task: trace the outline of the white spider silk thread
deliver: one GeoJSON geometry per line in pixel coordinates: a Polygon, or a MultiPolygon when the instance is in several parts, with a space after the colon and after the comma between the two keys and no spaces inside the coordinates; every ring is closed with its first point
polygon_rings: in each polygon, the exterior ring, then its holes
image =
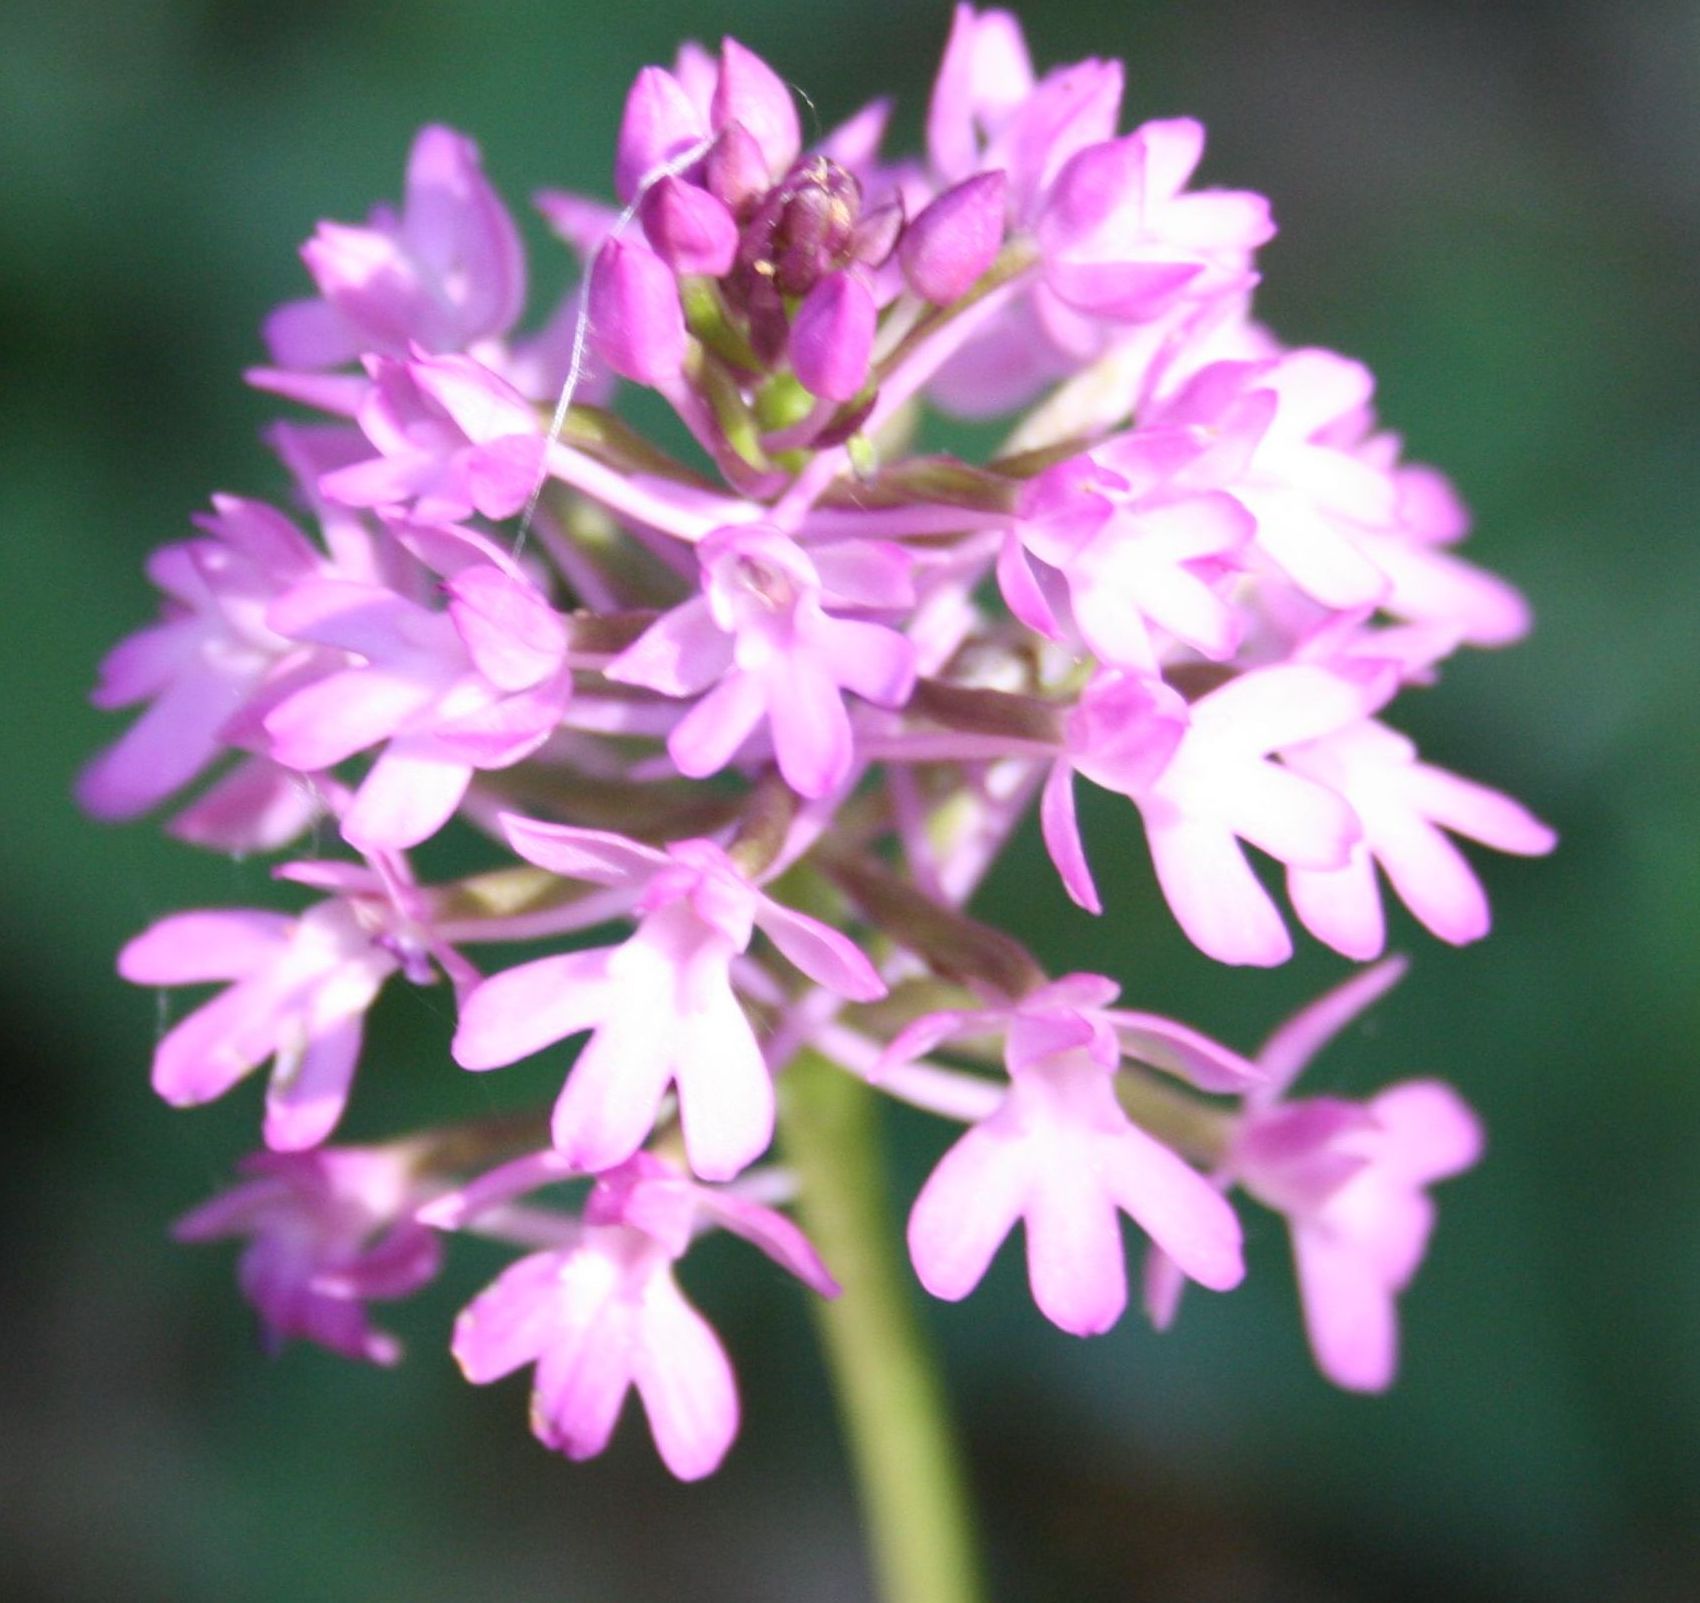
{"type": "Polygon", "coordinates": [[[583,378],[585,353],[589,330],[589,288],[594,270],[606,245],[617,238],[630,226],[649,191],[664,178],[677,176],[708,154],[719,136],[711,133],[675,156],[645,171],[632,197],[603,238],[599,240],[586,261],[575,320],[568,370],[552,417],[535,482],[524,509],[511,554],[516,561],[523,552],[542,495],[549,479],[548,456],[560,438],[574,396],[583,378]]]}

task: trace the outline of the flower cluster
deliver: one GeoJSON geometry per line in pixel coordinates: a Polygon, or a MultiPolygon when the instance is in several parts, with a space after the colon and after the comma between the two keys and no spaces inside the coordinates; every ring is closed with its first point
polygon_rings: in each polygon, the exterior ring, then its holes
{"type": "Polygon", "coordinates": [[[1121,65],[1097,59],[1036,75],[1013,17],[957,6],[917,158],[887,158],[879,102],[805,149],[790,89],[736,41],[638,74],[617,136],[611,204],[549,191],[536,204],[582,263],[581,288],[531,324],[520,236],[468,138],[431,126],[413,144],[400,207],[320,227],[301,252],[316,293],[273,312],[252,383],[314,414],[272,428],[294,511],[228,496],[150,565],[165,611],[106,659],[95,700],[141,714],[83,775],[84,805],[119,820],[179,797],[172,832],[224,852],[284,852],[314,826],[347,850],[275,870],[317,899],[302,909],[178,912],[124,948],[120,973],[143,986],[221,985],[159,1041],[154,1085],[174,1105],[205,1103],[269,1062],[263,1143],[239,1186],[184,1219],[183,1237],[246,1236],[241,1282],[269,1332],[388,1363],[399,1351],[365,1309],[431,1278],[445,1233],[471,1231],[527,1250],[460,1315],[452,1350],[474,1383],[536,1365],[535,1433],[573,1458],[600,1452],[634,1386],[665,1464],[683,1478],[712,1471],[737,1429],[732,1366],[672,1270],[705,1230],[732,1230],[824,1297],[840,1289],[786,1206],[799,1180],[772,1153],[786,1075],[806,1055],[963,1127],[914,1201],[907,1241],[920,1283],[944,1299],[967,1295],[1019,1220],[1037,1308],[1082,1336],[1112,1326],[1127,1302],[1122,1213],[1148,1237],[1147,1306],[1166,1325],[1186,1279],[1224,1291],[1244,1274],[1234,1188],[1288,1218],[1317,1362],[1340,1385],[1374,1390],[1394,1373],[1394,1301],[1422,1257],[1433,1216],[1425,1187],[1475,1160],[1477,1123],[1450,1089],[1414,1080],[1360,1102],[1286,1095],[1304,1062],[1398,976],[1388,958],[1304,1010],[1250,1058],[1164,1017],[1120,1008],[1110,977],[1045,974],[1019,941],[963,907],[1033,806],[1063,892],[1091,913],[1115,896],[1121,839],[1087,842],[1076,811],[1077,776],[1130,801],[1180,930],[1221,963],[1281,964],[1293,935],[1248,846],[1282,864],[1290,910],[1313,937],[1358,963],[1384,952],[1383,884],[1442,941],[1471,942],[1489,927],[1484,893],[1453,837],[1537,855],[1554,837],[1514,800],[1423,761],[1387,710],[1461,648],[1513,642],[1529,623],[1517,593],[1455,554],[1468,517],[1440,474],[1403,461],[1360,363],[1321,349],[1286,349],[1252,314],[1258,250],[1275,230],[1264,199],[1195,184],[1204,131],[1185,118],[1120,131],[1121,65]],[[365,1013],[394,978],[453,989],[459,1067],[488,1071],[585,1036],[550,1115],[474,1122],[361,1148],[328,1146],[360,1072],[365,1013]],[[1012,418],[1006,446],[978,463],[916,447],[925,411],[1012,418]],[[426,884],[409,853],[451,826],[487,855],[484,872],[426,884]],[[629,388],[652,389],[683,423],[684,459],[637,434],[617,408],[629,388]],[[544,954],[476,964],[467,951],[525,942],[544,954]]]}

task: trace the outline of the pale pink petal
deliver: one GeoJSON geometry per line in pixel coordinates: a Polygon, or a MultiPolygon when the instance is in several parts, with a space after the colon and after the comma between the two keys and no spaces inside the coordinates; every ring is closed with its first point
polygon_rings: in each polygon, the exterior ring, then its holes
{"type": "Polygon", "coordinates": [[[1558,843],[1555,832],[1509,796],[1442,769],[1419,763],[1411,766],[1400,779],[1404,800],[1438,825],[1501,851],[1523,855],[1544,855],[1558,843]]]}
{"type": "Polygon", "coordinates": [[[1241,752],[1260,753],[1310,740],[1359,720],[1397,690],[1397,676],[1374,665],[1359,665],[1350,670],[1303,664],[1287,664],[1248,672],[1200,699],[1192,708],[1193,724],[1201,736],[1241,752]]]}
{"type": "Polygon", "coordinates": [[[1023,1141],[1002,1135],[984,1123],[966,1132],[943,1157],[919,1192],[910,1214],[907,1236],[910,1253],[919,1280],[932,1295],[954,1302],[968,1295],[981,1280],[992,1258],[1027,1204],[1032,1166],[1023,1141]]]}
{"type": "Polygon", "coordinates": [[[276,1051],[279,1024],[274,997],[251,982],[239,982],[182,1020],[159,1043],[153,1060],[152,1083],[156,1092],[173,1107],[194,1106],[216,1099],[276,1051]]]}
{"type": "Polygon", "coordinates": [[[552,1338],[557,1293],[563,1254],[543,1251],[513,1262],[461,1312],[455,1323],[451,1352],[468,1380],[475,1384],[487,1384],[535,1360],[552,1338]]]}
{"type": "Polygon", "coordinates": [[[1479,1118],[1450,1086],[1434,1081],[1408,1081],[1384,1090],[1368,1106],[1387,1134],[1378,1162],[1415,1185],[1459,1174],[1479,1161],[1485,1140],[1479,1118]]]}
{"type": "Polygon", "coordinates": [[[834,604],[882,610],[907,610],[915,605],[915,589],[912,574],[912,558],[899,545],[884,541],[860,538],[833,542],[810,548],[809,553],[822,587],[834,604]]]}
{"type": "Polygon", "coordinates": [[[1074,791],[1074,770],[1065,760],[1052,764],[1042,792],[1040,814],[1042,835],[1049,855],[1071,899],[1088,912],[1101,915],[1103,909],[1089,865],[1078,823],[1074,791]]]}
{"type": "Polygon", "coordinates": [[[912,693],[916,675],[916,652],[912,641],[894,629],[867,621],[825,617],[815,632],[810,645],[836,683],[881,707],[896,708],[906,703],[912,693]]]}
{"type": "Polygon", "coordinates": [[[1301,1226],[1294,1229],[1294,1254],[1308,1335],[1317,1364],[1328,1378],[1345,1389],[1367,1392],[1383,1391],[1391,1384],[1397,1366],[1398,1336],[1393,1292],[1367,1271],[1352,1246],[1331,1240],[1320,1231],[1301,1226]]]}
{"type": "Polygon", "coordinates": [[[646,975],[629,959],[638,946],[631,942],[618,953],[626,962],[611,966],[603,1018],[574,1066],[555,1105],[552,1121],[552,1142],[577,1168],[596,1173],[629,1159],[649,1135],[675,1063],[676,1024],[669,972],[646,975]]]}
{"type": "Polygon", "coordinates": [[[1284,862],[1307,868],[1329,869],[1343,866],[1350,848],[1362,833],[1355,813],[1346,800],[1320,784],[1266,761],[1234,766],[1228,793],[1220,799],[1218,816],[1242,838],[1284,862]]]}
{"type": "Polygon", "coordinates": [[[664,614],[604,669],[606,677],[616,682],[645,686],[668,696],[690,696],[704,691],[724,674],[732,662],[732,639],[714,622],[706,597],[695,597],[664,614]]]}
{"type": "Polygon", "coordinates": [[[483,445],[514,436],[535,436],[542,431],[537,409],[499,376],[468,356],[447,355],[415,360],[408,365],[408,374],[420,391],[440,407],[473,445],[483,445]]]}
{"type": "Polygon", "coordinates": [[[1126,1276],[1123,1243],[1117,1211],[1087,1155],[1071,1143],[1057,1141],[1038,1156],[1024,1210],[1029,1276],[1035,1302],[1046,1317],[1066,1331],[1081,1336],[1100,1334],[1115,1324],[1126,1305],[1126,1276]]]}
{"type": "Polygon", "coordinates": [[[1362,963],[1377,958],[1385,947],[1385,921],[1373,858],[1362,842],[1352,848],[1343,867],[1331,870],[1290,867],[1287,876],[1288,894],[1295,912],[1307,930],[1342,955],[1362,963]]]}
{"type": "Polygon", "coordinates": [[[313,682],[281,702],[264,717],[264,729],[271,743],[271,758],[287,767],[306,772],[327,768],[395,734],[403,724],[437,697],[437,688],[411,675],[377,668],[349,668],[313,682]]]}
{"type": "Polygon", "coordinates": [[[167,834],[191,844],[235,855],[277,851],[306,831],[323,813],[325,803],[309,780],[266,759],[253,757],[238,764],[166,824],[167,834]]]}
{"type": "Polygon", "coordinates": [[[1000,590],[1006,603],[1017,620],[1045,638],[1060,639],[1061,630],[1049,601],[1034,574],[1019,535],[1012,528],[1006,535],[997,557],[996,571],[1000,590]]]}
{"type": "Polygon", "coordinates": [[[166,917],[130,941],[120,951],[117,962],[118,974],[132,983],[148,985],[175,985],[237,979],[280,958],[285,950],[295,921],[279,913],[246,910],[190,912],[166,917]]]}
{"type": "Polygon", "coordinates": [[[1486,935],[1491,927],[1491,914],[1484,889],[1461,852],[1437,829],[1415,815],[1386,811],[1375,817],[1369,843],[1395,890],[1413,914],[1436,936],[1454,945],[1466,944],[1486,935]]]}
{"type": "Polygon", "coordinates": [[[509,843],[519,856],[560,876],[611,886],[643,882],[669,863],[665,853],[612,832],[552,824],[505,812],[499,819],[509,843]]]}
{"type": "Polygon", "coordinates": [[[207,1200],[174,1221],[171,1227],[172,1240],[186,1243],[196,1243],[256,1233],[281,1204],[287,1205],[292,1193],[288,1180],[280,1176],[269,1176],[238,1185],[207,1200]]]}
{"type": "Polygon", "coordinates": [[[667,740],[668,752],[680,772],[691,778],[703,778],[723,768],[758,725],[766,708],[763,682],[753,674],[735,670],[724,677],[709,693],[686,713],[667,740]]]}
{"type": "Polygon", "coordinates": [[[853,757],[853,743],[848,714],[838,687],[815,656],[801,651],[785,654],[763,677],[762,686],[771,723],[773,743],[781,774],[793,790],[810,799],[827,796],[846,779],[853,757]]]}
{"type": "Polygon", "coordinates": [[[563,1271],[562,1302],[557,1305],[557,1322],[537,1362],[532,1418],[533,1429],[542,1442],[576,1461],[596,1456],[607,1446],[630,1384],[637,1311],[622,1299],[612,1281],[618,1270],[598,1253],[589,1251],[574,1255],[563,1271]]]}
{"type": "Polygon", "coordinates": [[[324,1295],[355,1300],[391,1300],[406,1297],[432,1280],[440,1270],[442,1259],[441,1245],[435,1236],[411,1221],[404,1221],[348,1266],[314,1276],[311,1289],[324,1295]]]}
{"type": "Polygon", "coordinates": [[[1124,1055],[1183,1079],[1209,1093],[1241,1093],[1265,1080],[1262,1068],[1191,1028],[1156,1015],[1115,1009],[1104,1014],[1114,1029],[1124,1055]]]}
{"type": "Polygon", "coordinates": [[[461,1002],[459,1022],[451,1049],[454,1059],[462,1068],[480,1070],[516,1062],[559,1040],[595,1025],[607,1003],[603,987],[609,951],[600,948],[543,958],[501,972],[482,981],[461,1002]]]}
{"type": "Polygon", "coordinates": [[[649,1281],[638,1314],[631,1364],[632,1378],[643,1404],[658,1453],[669,1470],[681,1480],[693,1481],[717,1469],[738,1430],[739,1410],[736,1386],[730,1363],[711,1327],[681,1294],[669,1273],[657,1272],[649,1281]]]}
{"type": "Polygon", "coordinates": [[[751,1026],[728,985],[718,991],[709,990],[678,1018],[667,1067],[678,1081],[680,1122],[691,1167],[705,1181],[731,1180],[765,1151],[773,1137],[774,1097],[772,1080],[751,1026]]]}
{"type": "Polygon", "coordinates": [[[859,1002],[875,1001],[887,994],[887,989],[871,962],[847,936],[821,922],[763,896],[756,908],[755,921],[795,967],[834,993],[859,1002]]]}
{"type": "Polygon", "coordinates": [[[763,1253],[823,1297],[836,1297],[842,1291],[806,1234],[796,1224],[782,1214],[738,1196],[734,1190],[701,1191],[699,1206],[721,1226],[759,1248],[763,1253]]]}
{"type": "Polygon", "coordinates": [[[263,322],[262,333],[271,361],[280,367],[311,370],[338,367],[354,360],[361,352],[361,337],[341,311],[324,300],[316,298],[287,302],[274,309],[263,322]]]}
{"type": "Polygon", "coordinates": [[[85,767],[77,782],[78,803],[97,817],[110,820],[126,819],[146,810],[184,785],[220,752],[219,731],[240,708],[248,685],[237,679],[221,686],[187,676],[170,685],[116,742],[85,767]]]}
{"type": "Polygon", "coordinates": [[[466,567],[450,581],[450,616],[478,671],[502,691],[527,689],[560,670],[567,647],[565,622],[528,583],[489,565],[466,567]]]}
{"type": "Polygon", "coordinates": [[[1100,1141],[1097,1179],[1109,1197],[1114,1199],[1189,1277],[1212,1289],[1227,1290],[1238,1284],[1244,1275],[1239,1221],[1231,1205],[1211,1183],[1168,1148],[1136,1126],[1128,1125],[1119,1133],[1100,1141]]]}
{"type": "Polygon", "coordinates": [[[455,758],[428,735],[398,737],[377,758],[342,819],[342,834],[350,844],[367,849],[402,848],[416,845],[435,834],[451,817],[463,797],[473,771],[469,764],[455,758]]]}
{"type": "Polygon", "coordinates": [[[298,1151],[318,1146],[336,1126],[344,1111],[358,1060],[363,1032],[363,1014],[356,1012],[316,1031],[297,1062],[287,1063],[281,1056],[267,1093],[263,1136],[268,1147],[276,1151],[298,1151]]]}
{"type": "Polygon", "coordinates": [[[1188,937],[1205,953],[1225,963],[1270,966],[1284,962],[1292,953],[1291,941],[1279,915],[1230,832],[1214,824],[1179,819],[1146,825],[1156,873],[1169,906],[1188,937]]]}
{"type": "Polygon", "coordinates": [[[1157,1331],[1168,1331],[1177,1316],[1179,1305],[1187,1283],[1185,1275],[1174,1262],[1152,1242],[1146,1254],[1143,1276],[1143,1303],[1147,1316],[1157,1331]]]}
{"type": "Polygon", "coordinates": [[[1380,538],[1371,546],[1376,563],[1390,579],[1392,588],[1383,605],[1397,617],[1453,625],[1469,644],[1485,647],[1507,646],[1526,636],[1533,622],[1530,606],[1511,584],[1446,552],[1395,538],[1380,538]]]}

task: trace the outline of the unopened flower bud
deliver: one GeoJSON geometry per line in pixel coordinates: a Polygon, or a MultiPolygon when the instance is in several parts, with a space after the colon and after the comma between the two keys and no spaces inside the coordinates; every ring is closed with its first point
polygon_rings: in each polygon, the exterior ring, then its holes
{"type": "Polygon", "coordinates": [[[626,100],[616,151],[614,174],[615,192],[622,201],[631,201],[646,175],[658,166],[681,154],[706,135],[700,114],[676,78],[662,68],[651,66],[640,71],[626,100]]]}
{"type": "Polygon", "coordinates": [[[966,293],[997,256],[1003,237],[1005,210],[1005,175],[1001,170],[977,174],[936,197],[905,230],[898,250],[905,278],[915,293],[936,304],[947,305],[966,293]]]}
{"type": "Polygon", "coordinates": [[[674,275],[660,258],[646,247],[610,239],[603,245],[592,269],[589,287],[590,324],[595,352],[620,376],[644,385],[662,385],[678,377],[685,350],[686,330],[674,275]]]}
{"type": "Polygon", "coordinates": [[[736,120],[752,135],[762,151],[769,174],[784,172],[795,160],[801,147],[801,133],[794,103],[787,85],[761,58],[731,38],[723,39],[720,72],[711,106],[711,122],[717,130],[736,120]]]}
{"type": "Polygon", "coordinates": [[[731,268],[739,238],[737,224],[724,204],[703,188],[672,176],[657,182],[644,198],[642,213],[645,232],[656,253],[676,274],[721,277],[731,268]]]}
{"type": "Polygon", "coordinates": [[[812,393],[834,401],[848,401],[856,395],[866,378],[876,321],[876,308],[866,287],[846,273],[836,273],[821,279],[802,302],[791,329],[790,350],[792,365],[799,379],[812,393]]]}
{"type": "Polygon", "coordinates": [[[771,178],[764,155],[754,136],[737,121],[732,121],[718,131],[718,138],[703,161],[706,187],[740,219],[746,218],[770,186],[771,178]]]}

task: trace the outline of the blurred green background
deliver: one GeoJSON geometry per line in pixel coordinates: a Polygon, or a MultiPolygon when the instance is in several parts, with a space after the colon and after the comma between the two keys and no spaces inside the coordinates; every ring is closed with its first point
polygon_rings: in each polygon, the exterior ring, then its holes
{"type": "MultiPolygon", "coordinates": [[[[1308,1363],[1278,1222],[1251,1219],[1252,1280],[1231,1299],[1195,1294],[1165,1339],[1130,1318],[1107,1338],[1076,1343],[1039,1319],[1008,1252],[977,1299],[927,1309],[967,1436],[1002,1600],[1688,1599],[1700,1594],[1700,1090],[1695,1061],[1700,540],[1700,11],[1683,3],[1045,3],[1026,18],[1037,57],[1124,56],[1133,118],[1194,112],[1212,129],[1207,178],[1269,193],[1284,231],[1265,254],[1264,314],[1286,336],[1366,357],[1414,454],[1452,471],[1480,516],[1472,553],[1533,596],[1539,631],[1514,652],[1465,660],[1399,714],[1436,759],[1519,794],[1564,834],[1549,862],[1486,861],[1499,927],[1486,945],[1459,955],[1400,925],[1415,971],[1399,993],[1325,1060],[1312,1084],[1358,1094],[1410,1071],[1449,1076],[1485,1113],[1490,1161],[1446,1190],[1432,1258],[1407,1301],[1404,1374],[1384,1400],[1337,1395],[1308,1363]]],[[[575,1468],[529,1441],[521,1383],[474,1392],[443,1351],[448,1319],[500,1260],[460,1251],[446,1282],[396,1313],[412,1359],[387,1375],[300,1350],[263,1361],[221,1251],[172,1248],[165,1224],[216,1185],[253,1136],[255,1089],[193,1115],[162,1109],[145,1084],[157,1003],[113,977],[117,944],[165,910],[266,898],[266,871],[79,818],[67,795],[77,765],[121,726],[83,702],[101,651],[154,612],[140,562],[217,489],[276,496],[282,480],[254,433],[274,408],[240,383],[264,311],[306,284],[293,250],[320,216],[353,219],[395,192],[414,128],[438,118],[475,134],[511,202],[548,183],[603,191],[624,86],[683,37],[733,31],[809,93],[828,124],[877,91],[897,94],[912,139],[947,21],[943,4],[538,4],[12,0],[0,17],[0,434],[8,747],[0,833],[11,1059],[0,1413],[0,1595],[8,1599],[342,1600],[847,1600],[868,1596],[848,1486],[801,1297],[734,1246],[695,1254],[685,1277],[737,1356],[748,1417],[728,1467],[704,1487],[673,1486],[631,1418],[606,1460],[575,1468]]],[[[1056,965],[1116,972],[1134,1005],[1177,1014],[1244,1046],[1343,967],[1312,949],[1274,975],[1221,971],[1191,952],[1158,905],[1130,814],[1116,805],[1087,819],[1100,853],[1125,840],[1125,890],[1102,923],[1071,911],[1027,835],[982,900],[1056,965]]],[[[549,1071],[469,1084],[446,1064],[447,998],[413,991],[386,999],[353,1133],[371,1135],[428,1095],[447,1111],[545,1094],[549,1071]]],[[[898,1117],[898,1194],[911,1195],[939,1136],[898,1117]]],[[[564,279],[562,258],[533,226],[540,282],[564,279]]]]}

